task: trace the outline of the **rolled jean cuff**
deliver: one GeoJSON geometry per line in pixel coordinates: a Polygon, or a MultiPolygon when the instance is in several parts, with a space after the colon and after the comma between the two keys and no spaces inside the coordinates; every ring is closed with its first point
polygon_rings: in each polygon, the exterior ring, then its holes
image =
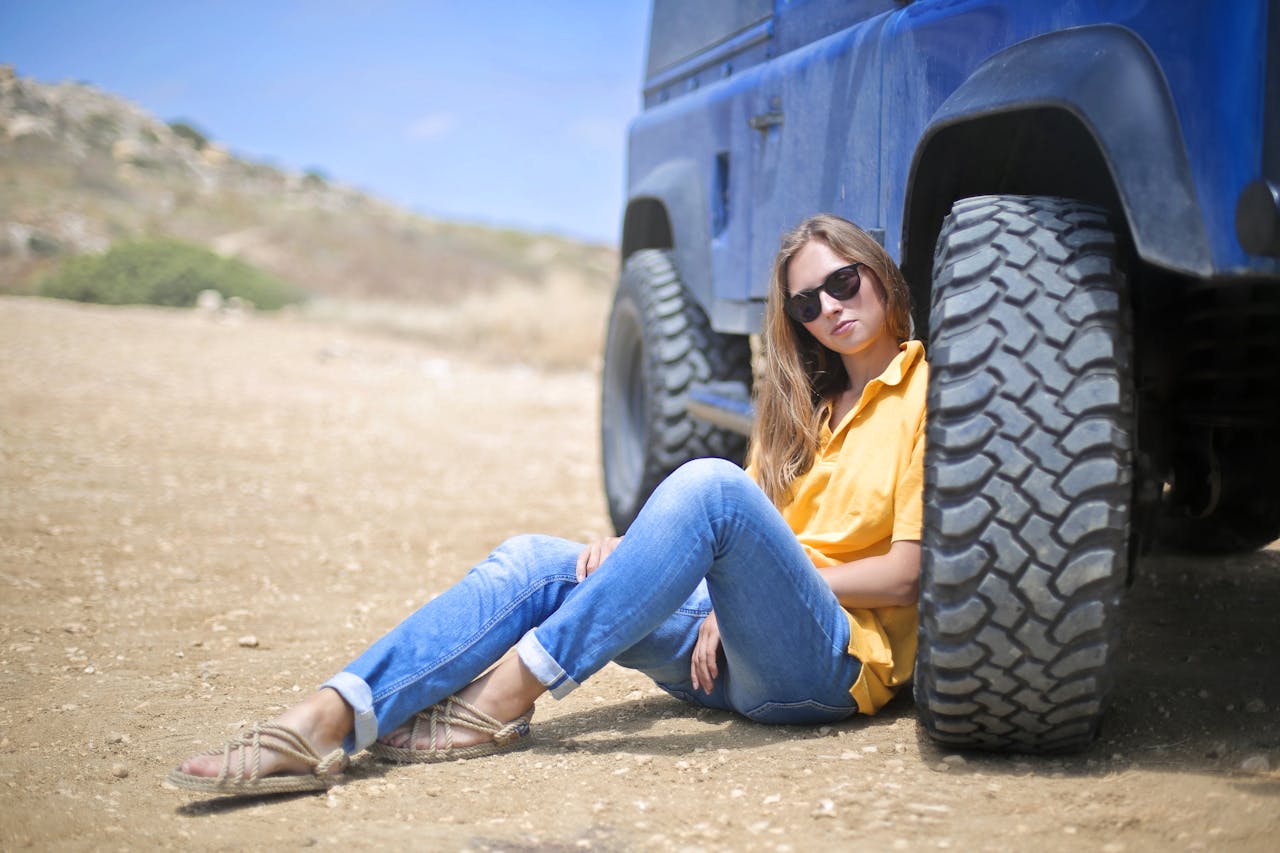
{"type": "Polygon", "coordinates": [[[354,713],[354,726],[352,734],[345,739],[343,745],[344,750],[351,754],[361,751],[376,741],[378,734],[378,723],[374,713],[371,688],[363,679],[349,672],[344,671],[339,673],[320,686],[334,689],[352,709],[354,713]]]}
{"type": "Polygon", "coordinates": [[[562,699],[579,686],[564,670],[537,639],[534,629],[527,632],[517,643],[516,650],[520,659],[529,670],[548,690],[554,699],[562,699]]]}

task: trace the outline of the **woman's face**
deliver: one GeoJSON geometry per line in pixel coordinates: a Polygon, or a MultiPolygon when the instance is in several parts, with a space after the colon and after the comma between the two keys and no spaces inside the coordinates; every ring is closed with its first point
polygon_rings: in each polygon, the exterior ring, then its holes
{"type": "MultiPolygon", "coordinates": [[[[803,325],[819,343],[841,356],[854,356],[883,349],[887,342],[896,351],[896,342],[892,340],[887,327],[885,298],[881,295],[883,288],[872,270],[864,265],[859,267],[861,285],[856,294],[845,300],[837,300],[824,290],[819,292],[821,311],[818,317],[803,325]]],[[[818,287],[831,272],[849,265],[852,261],[837,255],[823,239],[809,239],[790,260],[787,271],[787,287],[790,295],[818,287]]]]}

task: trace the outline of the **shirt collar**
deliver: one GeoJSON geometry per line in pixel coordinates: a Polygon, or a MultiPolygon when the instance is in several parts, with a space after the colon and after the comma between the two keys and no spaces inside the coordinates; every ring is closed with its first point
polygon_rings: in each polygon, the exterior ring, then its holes
{"type": "Polygon", "coordinates": [[[869,384],[877,384],[890,387],[898,385],[903,381],[913,365],[923,355],[923,344],[918,340],[908,340],[900,345],[899,352],[881,374],[869,384]]]}
{"type": "MultiPolygon", "coordinates": [[[[917,361],[921,360],[924,352],[923,344],[917,340],[909,340],[900,344],[899,352],[879,376],[867,383],[860,397],[837,429],[844,424],[848,423],[870,403],[883,388],[901,385],[917,361]]],[[[828,417],[824,418],[822,424],[822,433],[824,440],[832,435],[828,417]]],[[[825,406],[830,413],[830,402],[825,406]]]]}

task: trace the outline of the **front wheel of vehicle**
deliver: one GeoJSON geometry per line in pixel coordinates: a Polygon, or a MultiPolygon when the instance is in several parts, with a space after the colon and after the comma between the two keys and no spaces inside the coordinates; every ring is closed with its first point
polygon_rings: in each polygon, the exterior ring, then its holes
{"type": "Polygon", "coordinates": [[[670,251],[646,248],[627,257],[611,311],[604,357],[602,397],[602,448],[605,485],[610,515],[619,534],[627,529],[654,488],[681,464],[694,458],[714,456],[742,463],[747,439],[740,435],[694,418],[686,409],[687,395],[695,383],[736,382],[751,387],[750,344],[745,336],[716,333],[679,278],[670,251]]]}

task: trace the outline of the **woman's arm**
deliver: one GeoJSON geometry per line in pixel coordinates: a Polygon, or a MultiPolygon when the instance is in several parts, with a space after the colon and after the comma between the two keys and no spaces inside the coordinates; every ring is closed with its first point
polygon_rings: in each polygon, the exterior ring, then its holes
{"type": "Polygon", "coordinates": [[[893,542],[888,553],[818,570],[845,607],[866,608],[915,605],[918,599],[921,558],[921,547],[919,541],[902,540],[893,542]]]}

